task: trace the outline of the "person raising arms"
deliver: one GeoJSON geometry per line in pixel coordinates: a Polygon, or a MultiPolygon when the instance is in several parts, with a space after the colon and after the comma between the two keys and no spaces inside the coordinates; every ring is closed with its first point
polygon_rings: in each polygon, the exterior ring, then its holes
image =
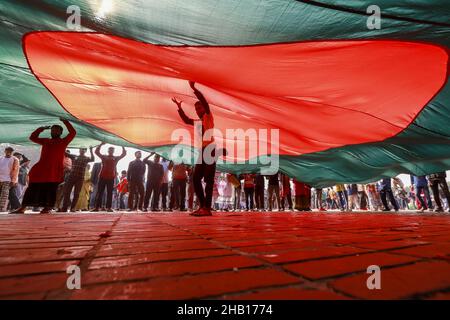
{"type": "MultiPolygon", "coordinates": [[[[205,133],[209,130],[214,129],[214,119],[207,101],[203,95],[195,86],[195,82],[189,80],[189,84],[198,100],[195,103],[195,110],[202,126],[202,152],[200,161],[197,161],[194,170],[193,178],[194,190],[200,204],[199,209],[190,214],[194,216],[211,216],[211,207],[214,179],[216,168],[216,161],[205,161],[204,149],[215,142],[212,136],[209,138],[205,137],[205,133]],[[205,181],[205,190],[203,190],[202,179],[205,181]]],[[[171,99],[178,107],[178,112],[183,122],[189,125],[194,125],[194,120],[187,116],[181,107],[182,101],[178,101],[175,97],[171,99]]],[[[214,148],[211,154],[215,159],[215,153],[214,148]]]]}

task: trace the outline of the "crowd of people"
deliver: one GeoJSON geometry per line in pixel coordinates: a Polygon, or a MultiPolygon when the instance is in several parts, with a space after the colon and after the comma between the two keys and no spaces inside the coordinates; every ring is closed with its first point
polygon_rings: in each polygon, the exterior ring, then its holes
{"type": "MultiPolygon", "coordinates": [[[[206,137],[205,131],[214,128],[214,120],[208,102],[191,80],[189,84],[198,100],[194,105],[203,134],[202,151],[211,150],[213,161],[202,159],[193,166],[182,163],[174,163],[151,151],[144,159],[141,151],[135,151],[135,159],[128,164],[127,170],[117,171],[118,164],[126,155],[126,149],[122,147],[121,155],[115,156],[115,147],[109,147],[106,153],[102,153],[103,142],[94,149],[80,148],[77,156],[73,155],[67,148],[76,135],[76,131],[68,120],[61,119],[69,133],[63,138],[63,126],[57,125],[40,127],[31,134],[30,140],[42,146],[40,160],[30,169],[30,160],[24,155],[14,151],[12,147],[6,147],[0,159],[0,212],[9,211],[16,214],[23,214],[28,207],[45,214],[54,210],[61,212],[127,210],[131,212],[189,210],[193,216],[209,216],[213,210],[232,211],[285,211],[337,210],[346,211],[358,210],[387,211],[405,209],[442,212],[449,209],[450,197],[445,171],[425,176],[411,176],[411,188],[406,188],[398,177],[387,178],[368,184],[340,184],[323,188],[314,188],[281,172],[267,176],[249,173],[239,175],[215,171],[218,154],[225,154],[226,150],[215,150],[213,136],[206,137]],[[46,130],[50,130],[50,138],[44,138],[39,135],[46,130]],[[99,158],[101,162],[95,162],[94,154],[99,158]]],[[[182,108],[182,101],[173,98],[182,122],[194,126],[194,119],[187,117],[182,108]]]]}
{"type": "MultiPolygon", "coordinates": [[[[152,152],[143,158],[142,150],[134,152],[135,159],[128,164],[128,169],[117,172],[117,163],[127,155],[124,148],[119,156],[114,155],[115,151],[114,147],[108,147],[106,155],[101,152],[102,144],[93,149],[80,148],[77,155],[72,155],[67,149],[64,153],[64,160],[62,166],[62,182],[35,182],[44,179],[37,173],[29,173],[30,159],[8,147],[4,149],[4,156],[0,156],[0,211],[22,212],[27,207],[46,213],[53,209],[58,212],[101,211],[112,212],[116,210],[133,212],[160,211],[192,211],[200,207],[201,203],[194,190],[194,167],[181,163],[176,164],[152,152]],[[101,161],[95,162],[94,153],[101,161]],[[26,189],[30,194],[26,196],[26,189]]],[[[224,211],[323,211],[338,210],[343,211],[362,210],[378,211],[405,210],[434,211],[438,212],[449,211],[450,196],[445,172],[422,176],[411,176],[411,186],[405,187],[401,179],[397,177],[384,179],[369,184],[343,184],[322,188],[314,188],[282,173],[266,176],[258,174],[243,174],[239,175],[215,171],[213,178],[211,201],[211,210],[224,211]]],[[[48,180],[53,177],[49,166],[41,169],[35,165],[48,180]]],[[[202,189],[206,185],[202,181],[202,189]]]]}

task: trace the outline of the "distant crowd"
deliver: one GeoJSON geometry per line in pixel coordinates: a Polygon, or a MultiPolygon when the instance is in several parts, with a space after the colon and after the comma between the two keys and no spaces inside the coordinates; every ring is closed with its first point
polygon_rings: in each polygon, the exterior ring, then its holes
{"type": "MultiPolygon", "coordinates": [[[[43,190],[30,190],[34,193],[25,197],[30,179],[30,159],[8,146],[4,151],[4,156],[0,156],[0,211],[20,212],[27,207],[35,211],[49,212],[104,211],[109,212],[118,211],[195,211],[200,205],[194,191],[193,179],[194,167],[181,163],[175,164],[152,152],[143,158],[141,150],[134,153],[135,159],[128,164],[128,169],[117,173],[117,164],[127,155],[124,148],[119,156],[114,155],[115,151],[114,147],[108,147],[106,155],[101,152],[102,144],[93,149],[80,148],[78,156],[71,154],[69,150],[65,150],[62,165],[62,183],[42,184],[43,190]],[[102,162],[94,162],[94,153],[102,162]],[[48,195],[49,188],[54,197],[48,195]]],[[[405,187],[401,179],[394,177],[367,184],[343,184],[322,188],[312,188],[308,185],[281,173],[267,176],[256,174],[235,174],[215,172],[211,200],[211,211],[226,211],[317,211],[338,210],[342,211],[363,210],[378,211],[403,210],[434,211],[438,212],[449,211],[450,196],[445,172],[422,176],[411,176],[411,186],[405,187]]],[[[55,168],[48,166],[37,174],[31,175],[32,179],[47,179],[55,175],[55,168]]]]}

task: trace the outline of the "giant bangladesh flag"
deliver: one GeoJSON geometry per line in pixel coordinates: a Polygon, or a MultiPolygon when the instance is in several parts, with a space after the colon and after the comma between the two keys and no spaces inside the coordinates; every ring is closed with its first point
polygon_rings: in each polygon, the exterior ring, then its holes
{"type": "MultiPolygon", "coordinates": [[[[171,136],[174,130],[181,128],[194,131],[180,120],[172,96],[183,101],[183,108],[190,117],[196,117],[193,104],[196,100],[186,80],[196,81],[210,104],[217,129],[268,130],[279,129],[278,153],[281,171],[315,186],[325,186],[341,182],[364,182],[401,173],[426,174],[450,168],[450,91],[448,66],[450,38],[450,3],[444,0],[370,1],[210,0],[180,1],[70,1],[0,1],[0,142],[28,144],[28,136],[36,127],[57,122],[59,117],[71,119],[78,133],[71,147],[93,145],[101,141],[155,151],[170,159],[174,142],[171,136]],[[372,30],[367,27],[367,6],[377,4],[381,9],[381,28],[372,30]],[[78,6],[81,14],[81,28],[77,31],[67,30],[68,6],[78,6]]],[[[272,148],[268,137],[268,149],[258,149],[256,154],[238,152],[219,166],[219,170],[238,173],[257,171],[272,148]]],[[[224,136],[215,140],[240,149],[224,136]]]]}

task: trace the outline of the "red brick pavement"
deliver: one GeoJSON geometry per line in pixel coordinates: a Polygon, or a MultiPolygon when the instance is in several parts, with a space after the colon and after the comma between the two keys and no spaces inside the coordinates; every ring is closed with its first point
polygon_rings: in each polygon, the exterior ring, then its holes
{"type": "Polygon", "coordinates": [[[103,214],[0,215],[0,299],[299,299],[450,299],[450,215],[411,214],[339,213],[217,213],[212,217],[195,218],[179,213],[138,214],[115,213],[103,214]],[[66,284],[68,275],[66,271],[69,265],[79,265],[81,272],[81,290],[68,290],[66,284]],[[381,266],[381,290],[368,290],[366,283],[369,276],[366,271],[369,265],[381,266]]]}

